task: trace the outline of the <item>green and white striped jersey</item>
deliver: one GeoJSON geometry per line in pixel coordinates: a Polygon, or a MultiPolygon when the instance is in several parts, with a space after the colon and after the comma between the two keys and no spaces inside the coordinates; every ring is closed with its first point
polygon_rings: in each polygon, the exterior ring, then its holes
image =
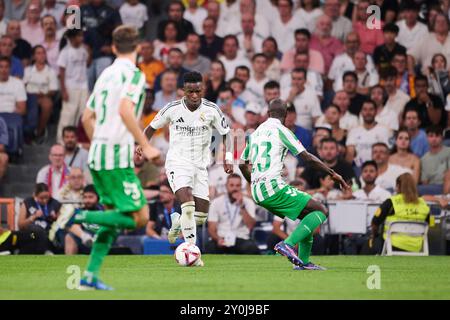
{"type": "Polygon", "coordinates": [[[295,156],[306,150],[301,143],[292,132],[282,124],[280,120],[273,118],[269,118],[256,129],[250,136],[244,151],[241,156],[241,160],[248,161],[252,164],[251,183],[251,191],[254,200],[258,203],[272,196],[286,185],[282,178],[283,165],[287,152],[290,151],[295,156]]]}
{"type": "Polygon", "coordinates": [[[91,169],[96,170],[110,170],[122,168],[130,168],[134,167],[133,157],[134,153],[134,138],[125,125],[119,113],[120,100],[124,99],[128,99],[135,104],[135,113],[136,119],[140,119],[145,99],[145,77],[137,67],[132,62],[127,59],[117,58],[113,64],[103,71],[96,83],[93,91],[86,106],[95,112],[96,118],[93,140],[89,152],[88,164],[91,169]]]}

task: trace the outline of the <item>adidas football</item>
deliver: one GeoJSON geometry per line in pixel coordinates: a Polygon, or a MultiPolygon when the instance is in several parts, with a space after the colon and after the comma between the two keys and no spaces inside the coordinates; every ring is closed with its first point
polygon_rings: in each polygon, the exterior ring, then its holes
{"type": "Polygon", "coordinates": [[[199,260],[201,256],[201,252],[200,250],[196,245],[188,243],[189,242],[184,242],[177,247],[174,255],[177,262],[180,266],[192,266],[199,260]]]}

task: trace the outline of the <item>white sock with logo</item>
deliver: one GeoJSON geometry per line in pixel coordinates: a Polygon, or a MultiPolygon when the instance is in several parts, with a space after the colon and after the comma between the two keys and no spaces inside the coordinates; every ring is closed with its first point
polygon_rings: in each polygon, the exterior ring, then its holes
{"type": "Polygon", "coordinates": [[[182,213],[180,219],[181,230],[185,241],[195,245],[196,243],[196,223],[194,215],[195,211],[195,204],[194,200],[189,202],[186,202],[181,205],[182,213]]]}

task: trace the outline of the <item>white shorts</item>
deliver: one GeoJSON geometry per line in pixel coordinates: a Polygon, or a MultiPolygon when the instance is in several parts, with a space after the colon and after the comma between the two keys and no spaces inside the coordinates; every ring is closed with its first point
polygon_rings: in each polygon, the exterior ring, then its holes
{"type": "Polygon", "coordinates": [[[170,165],[166,167],[166,174],[171,188],[174,193],[178,190],[182,188],[187,187],[191,188],[193,196],[202,199],[209,201],[209,186],[208,173],[206,168],[200,168],[192,166],[180,165],[170,165]]]}

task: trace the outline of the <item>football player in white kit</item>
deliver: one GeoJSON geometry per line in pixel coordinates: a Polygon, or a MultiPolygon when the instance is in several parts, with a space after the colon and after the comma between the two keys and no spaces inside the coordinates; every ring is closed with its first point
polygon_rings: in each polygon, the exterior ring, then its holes
{"type": "MultiPolygon", "coordinates": [[[[209,209],[209,188],[207,167],[210,162],[210,147],[213,130],[216,129],[223,137],[223,147],[227,149],[227,136],[231,130],[223,114],[218,106],[202,97],[203,87],[202,75],[197,72],[189,72],[184,75],[184,97],[168,104],[160,110],[148,127],[143,130],[149,140],[156,130],[169,124],[170,132],[169,150],[166,159],[165,167],[167,176],[172,189],[181,205],[182,212],[180,217],[178,213],[171,214],[172,226],[168,234],[169,242],[174,243],[181,231],[186,242],[196,244],[196,226],[205,224],[209,209]]],[[[224,169],[227,174],[233,173],[233,159],[231,151],[224,151],[224,169]]],[[[198,265],[203,265],[202,260],[198,265]]]]}

